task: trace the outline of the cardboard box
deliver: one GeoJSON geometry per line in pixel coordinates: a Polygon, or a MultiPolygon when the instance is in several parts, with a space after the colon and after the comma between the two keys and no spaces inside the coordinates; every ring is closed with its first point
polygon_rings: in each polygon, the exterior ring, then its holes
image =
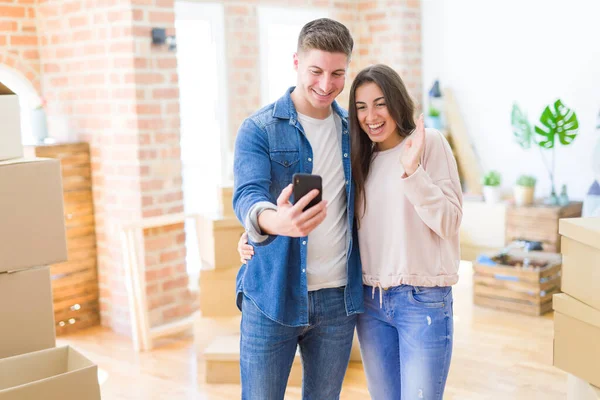
{"type": "Polygon", "coordinates": [[[568,387],[567,392],[567,400],[600,400],[600,388],[594,386],[575,376],[571,374],[568,374],[567,383],[568,387]]]}
{"type": "Polygon", "coordinates": [[[560,220],[559,230],[562,236],[562,246],[563,262],[562,291],[600,311],[600,217],[565,219],[560,220]]]}
{"type": "Polygon", "coordinates": [[[554,296],[553,307],[555,311],[554,318],[554,356],[553,365],[586,381],[596,386],[600,386],[600,311],[593,308],[563,293],[554,296]]]}
{"type": "Polygon", "coordinates": [[[97,367],[73,348],[67,346],[58,348],[54,348],[8,358],[0,360],[0,400],[100,400],[100,390],[98,382],[97,367]]]}
{"type": "Polygon", "coordinates": [[[460,237],[461,259],[470,261],[475,260],[480,253],[486,253],[498,251],[505,246],[506,204],[502,203],[498,204],[489,204],[482,201],[464,201],[463,206],[463,216],[460,228],[460,237]]]}
{"type": "Polygon", "coordinates": [[[20,117],[20,107],[18,97],[9,89],[0,82],[0,161],[15,158],[23,157],[23,149],[21,140],[20,117]]]}
{"type": "Polygon", "coordinates": [[[203,317],[222,317],[237,316],[241,314],[236,305],[236,279],[239,267],[233,267],[231,268],[223,269],[201,270],[199,281],[199,307],[203,317]]]}
{"type": "Polygon", "coordinates": [[[10,273],[0,273],[0,359],[53,347],[55,346],[55,331],[52,294],[49,267],[41,267],[10,273]]]}
{"type": "Polygon", "coordinates": [[[219,189],[219,202],[221,214],[225,217],[231,217],[236,218],[233,208],[232,198],[233,198],[233,186],[221,186],[219,189]]]}
{"type": "Polygon", "coordinates": [[[31,267],[59,263],[67,260],[67,250],[60,164],[59,160],[34,158],[0,161],[0,272],[14,271],[31,267]]]}
{"type": "Polygon", "coordinates": [[[207,269],[224,269],[233,267],[238,268],[241,264],[239,254],[237,251],[237,246],[240,236],[244,233],[244,228],[235,217],[225,217],[214,215],[200,215],[198,219],[198,236],[200,255],[203,267],[207,269]]]}

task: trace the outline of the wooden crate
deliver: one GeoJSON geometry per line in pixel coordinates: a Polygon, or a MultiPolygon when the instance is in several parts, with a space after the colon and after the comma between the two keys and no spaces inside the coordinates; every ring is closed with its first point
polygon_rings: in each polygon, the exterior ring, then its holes
{"type": "Polygon", "coordinates": [[[100,324],[99,307],[99,296],[97,272],[97,260],[94,209],[92,194],[91,166],[89,145],[85,143],[66,143],[64,144],[29,146],[25,148],[25,156],[32,156],[59,159],[61,163],[68,256],[68,261],[50,266],[53,294],[55,323],[57,335],[71,333],[80,329],[100,324]]]}
{"type": "Polygon", "coordinates": [[[543,247],[543,251],[554,253],[560,253],[559,219],[566,218],[580,217],[582,210],[582,202],[572,202],[566,206],[554,206],[538,205],[518,207],[516,206],[511,206],[507,208],[506,222],[506,243],[521,239],[541,242],[543,247]]]}
{"type": "Polygon", "coordinates": [[[515,266],[499,263],[494,266],[487,265],[474,262],[473,288],[474,302],[477,305],[531,315],[542,315],[552,309],[552,295],[560,292],[561,276],[561,255],[555,253],[513,251],[509,253],[510,261],[523,261],[526,256],[532,263],[545,263],[540,267],[529,267],[515,266]]]}

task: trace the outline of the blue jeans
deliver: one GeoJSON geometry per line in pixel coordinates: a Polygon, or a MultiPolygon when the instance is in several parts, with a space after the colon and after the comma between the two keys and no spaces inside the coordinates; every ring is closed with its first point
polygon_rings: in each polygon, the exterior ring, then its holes
{"type": "Polygon", "coordinates": [[[357,315],[346,316],[343,287],[309,292],[309,327],[289,327],[276,322],[265,316],[248,297],[244,296],[242,306],[240,353],[240,360],[242,391],[242,400],[276,400],[283,399],[296,350],[299,345],[303,370],[302,398],[306,400],[330,400],[339,399],[342,384],[349,361],[353,337],[357,319],[357,315]]]}
{"type": "Polygon", "coordinates": [[[375,294],[373,299],[373,287],[364,286],[364,299],[365,313],[358,316],[357,329],[363,363],[371,397],[375,400],[406,399],[442,400],[451,360],[453,336],[453,300],[451,287],[416,287],[404,285],[382,291],[382,303],[380,308],[379,288],[375,288],[375,294]]]}

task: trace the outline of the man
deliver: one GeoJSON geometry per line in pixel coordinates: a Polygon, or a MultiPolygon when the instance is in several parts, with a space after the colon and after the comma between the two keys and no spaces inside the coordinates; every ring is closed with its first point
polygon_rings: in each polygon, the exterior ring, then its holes
{"type": "Polygon", "coordinates": [[[300,347],[303,369],[303,399],[338,399],[349,358],[357,314],[363,310],[361,268],[354,224],[354,190],[352,186],[347,112],[334,101],[344,88],[346,73],[353,46],[353,40],[347,28],[339,22],[321,18],[305,25],[299,34],[297,51],[293,60],[297,76],[297,86],[290,88],[282,98],[258,111],[243,122],[236,139],[234,165],[234,208],[238,219],[244,223],[255,251],[254,258],[240,268],[237,279],[238,306],[242,311],[240,353],[241,357],[242,398],[255,400],[283,399],[296,348],[300,347]],[[319,194],[316,190],[291,204],[292,174],[301,172],[321,175],[323,180],[323,201],[303,212],[304,207],[319,194]]]}

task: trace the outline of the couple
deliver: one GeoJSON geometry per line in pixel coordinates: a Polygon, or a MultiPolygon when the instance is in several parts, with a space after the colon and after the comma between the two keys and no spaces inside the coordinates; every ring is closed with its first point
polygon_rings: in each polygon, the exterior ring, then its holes
{"type": "Polygon", "coordinates": [[[370,394],[373,399],[442,399],[451,358],[453,334],[452,285],[458,281],[459,250],[458,233],[462,215],[462,198],[456,163],[448,143],[438,131],[424,129],[422,116],[414,122],[414,105],[399,75],[386,65],[373,65],[361,71],[351,85],[349,114],[334,101],[344,87],[354,40],[343,24],[326,18],[307,23],[300,32],[294,63],[298,83],[274,103],[263,108],[244,121],[235,141],[233,209],[248,231],[249,245],[243,237],[238,248],[244,261],[237,278],[238,307],[242,310],[240,360],[243,399],[262,400],[283,399],[295,352],[299,345],[303,368],[303,399],[338,400],[349,359],[356,326],[370,394]],[[323,201],[302,211],[317,194],[315,190],[291,204],[293,173],[310,173],[322,176],[323,201]]]}

